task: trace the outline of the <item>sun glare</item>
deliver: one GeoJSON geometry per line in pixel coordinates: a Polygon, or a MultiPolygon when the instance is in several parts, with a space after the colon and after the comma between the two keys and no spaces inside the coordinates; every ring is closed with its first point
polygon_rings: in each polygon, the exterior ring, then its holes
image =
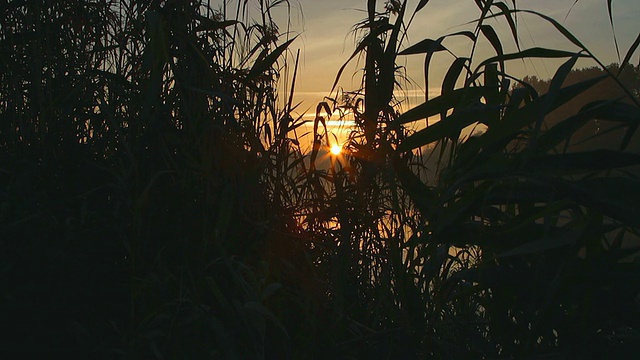
{"type": "Polygon", "coordinates": [[[330,150],[332,154],[337,155],[341,154],[342,148],[340,145],[336,144],[333,145],[332,145],[330,150]]]}

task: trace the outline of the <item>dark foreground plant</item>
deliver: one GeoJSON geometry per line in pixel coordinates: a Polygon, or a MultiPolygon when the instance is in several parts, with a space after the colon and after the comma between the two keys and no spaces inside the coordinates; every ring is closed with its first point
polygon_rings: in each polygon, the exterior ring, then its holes
{"type": "MultiPolygon", "coordinates": [[[[410,22],[404,23],[407,1],[387,2],[383,12],[374,0],[368,2],[368,16],[358,27],[363,33],[351,60],[360,55],[365,60],[362,88],[350,94],[343,105],[353,111],[357,127],[349,140],[347,159],[337,159],[325,176],[329,188],[324,226],[336,229],[324,239],[326,252],[320,262],[320,270],[326,268],[330,296],[338,315],[335,353],[378,358],[518,356],[602,357],[629,356],[635,351],[640,315],[637,300],[640,270],[633,256],[638,250],[639,181],[625,170],[640,163],[640,155],[624,150],[633,138],[640,120],[639,99],[609,68],[602,68],[606,75],[564,84],[579,57],[599,61],[557,21],[536,12],[516,9],[514,2],[476,1],[480,14],[472,29],[421,41],[401,51],[401,39],[410,22]],[[441,94],[399,115],[395,95],[401,77],[397,56],[424,54],[427,76],[433,58],[449,51],[454,58],[441,86],[441,94]],[[539,48],[521,49],[518,43],[517,16],[535,16],[547,21],[578,48],[578,52],[539,48]],[[567,58],[554,75],[547,92],[540,95],[531,85],[506,73],[508,62],[529,58],[567,58]],[[624,97],[589,99],[580,110],[560,118],[556,111],[606,78],[624,97]],[[598,142],[606,131],[579,138],[593,122],[608,123],[622,134],[612,149],[599,149],[598,142]],[[519,50],[514,53],[504,53],[501,41],[489,20],[504,19],[519,50]],[[444,45],[452,37],[472,42],[470,55],[454,56],[444,45]],[[486,39],[496,56],[479,60],[474,50],[486,39]],[[412,132],[404,126],[426,119],[428,126],[412,132]],[[478,129],[470,138],[464,135],[463,129],[474,126],[478,129]],[[580,140],[582,147],[568,146],[580,140]]],[[[639,42],[632,44],[620,68],[626,67],[639,42]]],[[[427,5],[428,1],[420,1],[411,20],[427,5]]]]}
{"type": "MultiPolygon", "coordinates": [[[[281,36],[269,13],[281,2],[258,2],[263,22],[253,22],[249,2],[234,4],[175,0],[171,1],[87,1],[3,2],[0,6],[3,17],[0,29],[0,82],[1,230],[3,294],[1,304],[3,324],[8,327],[1,351],[6,354],[52,354],[112,358],[289,358],[294,334],[265,306],[287,281],[292,284],[307,265],[304,258],[296,258],[305,242],[291,240],[301,238],[291,209],[297,198],[284,196],[297,187],[284,176],[294,160],[295,142],[286,137],[299,124],[290,116],[292,101],[280,100],[277,90],[281,75],[295,67],[287,50],[291,40],[281,36]]],[[[296,298],[296,285],[287,289],[296,298]]]]}
{"type": "MultiPolygon", "coordinates": [[[[595,78],[564,84],[578,57],[594,57],[560,24],[537,13],[515,9],[515,2],[476,1],[480,14],[472,29],[403,48],[407,2],[368,3],[367,18],[357,26],[362,36],[352,59],[364,55],[363,88],[344,96],[343,108],[353,113],[357,125],[342,156],[324,157],[330,141],[322,112],[333,113],[329,102],[318,105],[312,150],[306,155],[292,132],[303,125],[291,101],[294,84],[281,81],[297,67],[288,50],[292,40],[280,34],[269,12],[282,1],[212,5],[210,1],[93,1],[1,2],[0,45],[0,277],[4,285],[0,306],[5,331],[1,352],[8,357],[53,356],[92,358],[462,358],[556,356],[611,357],[629,355],[638,336],[638,268],[632,260],[638,235],[638,180],[624,170],[640,162],[639,155],[626,151],[640,120],[637,95],[621,86],[625,99],[593,99],[577,112],[550,121],[549,115],[603,80],[595,78]],[[492,44],[495,58],[455,57],[443,81],[441,95],[401,114],[395,94],[403,75],[397,57],[424,53],[426,70],[450,37],[492,44]],[[515,40],[519,15],[543,17],[580,50],[576,52],[534,48],[507,55],[488,20],[495,17],[506,21],[515,40]],[[543,94],[505,72],[507,62],[531,57],[566,58],[543,94]],[[612,123],[624,136],[613,150],[566,146],[594,121],[612,123]],[[479,122],[485,129],[464,141],[461,130],[479,122]],[[408,125],[426,119],[429,126],[411,131],[408,125]],[[252,20],[250,6],[258,6],[260,22],[252,20]]],[[[633,44],[619,67],[625,69],[639,42],[633,44]]],[[[419,1],[414,15],[419,17],[429,1],[419,1]]],[[[611,69],[603,69],[618,86],[622,82],[611,69]]]]}

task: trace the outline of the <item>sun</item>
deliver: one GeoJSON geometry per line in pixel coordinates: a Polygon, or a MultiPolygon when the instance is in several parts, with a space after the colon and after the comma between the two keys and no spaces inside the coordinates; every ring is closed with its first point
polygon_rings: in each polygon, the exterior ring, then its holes
{"type": "Polygon", "coordinates": [[[335,144],[333,145],[332,145],[330,150],[333,155],[339,155],[342,151],[342,147],[340,145],[336,144],[335,144]]]}

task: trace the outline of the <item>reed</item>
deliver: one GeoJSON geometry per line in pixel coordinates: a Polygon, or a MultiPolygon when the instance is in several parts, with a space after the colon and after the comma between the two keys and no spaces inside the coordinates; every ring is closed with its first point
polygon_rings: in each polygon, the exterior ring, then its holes
{"type": "MultiPolygon", "coordinates": [[[[619,78],[621,72],[602,66],[602,76],[566,82],[578,59],[587,57],[602,65],[588,49],[556,20],[503,1],[477,1],[479,16],[469,29],[403,47],[404,33],[426,10],[428,1],[421,1],[409,17],[406,1],[368,2],[368,16],[358,26],[361,39],[348,62],[361,57],[365,69],[361,86],[344,105],[355,113],[357,127],[350,138],[347,156],[325,175],[333,191],[326,194],[328,217],[336,230],[324,240],[330,253],[319,263],[335,275],[329,282],[329,292],[340,320],[336,352],[357,357],[451,358],[493,356],[627,356],[633,352],[632,344],[619,336],[635,331],[638,317],[632,299],[639,289],[631,286],[639,274],[636,264],[622,260],[637,252],[638,224],[633,214],[637,205],[637,179],[623,170],[639,163],[639,155],[625,150],[635,134],[639,119],[638,98],[619,78]],[[398,57],[423,54],[426,81],[435,55],[448,52],[454,57],[441,85],[441,95],[403,112],[394,97],[402,83],[398,57]],[[580,51],[575,51],[519,47],[517,16],[531,16],[544,19],[580,51]],[[543,94],[508,72],[508,63],[532,58],[565,58],[543,94]],[[606,140],[610,149],[600,149],[605,134],[592,132],[589,137],[580,136],[598,122],[608,122],[624,136],[606,140]],[[489,19],[505,21],[518,52],[508,53],[489,19]],[[623,96],[614,99],[582,95],[605,79],[623,96]],[[454,54],[443,44],[448,38],[461,38],[471,44],[469,54],[454,54]],[[578,96],[585,105],[574,113],[556,112],[578,96]],[[477,50],[485,40],[496,55],[479,59],[477,50]],[[465,139],[461,131],[471,125],[485,129],[465,139]],[[631,319],[609,308],[635,309],[631,319]],[[428,119],[427,126],[413,132],[410,125],[428,119]],[[578,138],[586,142],[579,148],[567,146],[578,138]]],[[[632,43],[619,69],[625,68],[638,45],[632,43]]]]}
{"type": "MultiPolygon", "coordinates": [[[[0,2],[0,129],[0,275],[5,285],[0,307],[10,331],[2,351],[11,357],[51,355],[100,358],[228,358],[232,359],[311,358],[623,357],[633,353],[640,323],[637,255],[639,186],[634,170],[640,156],[625,149],[634,143],[640,115],[637,93],[622,76],[639,44],[631,44],[618,68],[601,66],[603,76],[569,81],[578,57],[600,61],[557,21],[506,1],[476,1],[479,16],[469,30],[406,45],[406,31],[427,14],[428,1],[367,2],[366,18],[354,26],[360,40],[348,61],[363,59],[362,88],[330,96],[317,107],[309,153],[295,135],[304,123],[293,100],[299,59],[290,31],[280,31],[271,14],[275,6],[290,6],[287,1],[215,2],[202,0],[116,1],[0,2]],[[454,55],[438,96],[407,110],[396,95],[407,79],[398,63],[402,57],[424,55],[427,75],[438,53],[454,55]],[[518,16],[541,17],[580,50],[521,49],[518,40],[518,16]],[[508,73],[508,63],[534,57],[565,59],[544,91],[508,73]],[[328,116],[336,108],[353,114],[355,125],[341,155],[329,155],[328,116]],[[625,98],[591,98],[575,112],[566,110],[569,103],[605,81],[625,98]],[[451,38],[470,42],[470,54],[453,54],[444,44],[451,38]],[[493,18],[508,23],[511,39],[501,39],[493,28],[493,18]],[[619,139],[591,130],[603,121],[624,135],[619,139]],[[476,50],[484,41],[496,55],[480,59],[476,50]],[[462,129],[476,125],[485,130],[463,139],[462,129]],[[505,54],[503,41],[514,41],[518,51],[505,54]],[[578,146],[572,146],[584,132],[590,135],[578,146]]],[[[338,70],[335,89],[346,67],[338,70]]]]}

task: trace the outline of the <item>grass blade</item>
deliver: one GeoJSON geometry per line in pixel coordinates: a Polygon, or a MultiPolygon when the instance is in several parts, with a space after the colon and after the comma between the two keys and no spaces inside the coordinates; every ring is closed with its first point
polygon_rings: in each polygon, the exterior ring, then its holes
{"type": "Polygon", "coordinates": [[[442,120],[407,137],[398,147],[398,151],[403,152],[408,151],[447,138],[456,141],[462,129],[476,122],[487,122],[493,113],[492,107],[480,104],[479,106],[472,106],[464,109],[460,109],[453,114],[442,120]]]}
{"type": "MultiPolygon", "coordinates": [[[[513,60],[519,59],[534,58],[565,58],[572,57],[577,54],[574,52],[544,48],[535,47],[514,53],[505,54],[489,58],[481,62],[476,68],[480,68],[489,63],[493,62],[497,62],[513,60]]],[[[583,54],[579,54],[579,57],[588,57],[588,55],[583,54]]]]}
{"type": "MultiPolygon", "coordinates": [[[[496,52],[497,56],[504,56],[503,48],[498,36],[494,29],[489,25],[482,25],[481,30],[482,32],[492,45],[496,52]]],[[[501,71],[504,71],[504,59],[499,61],[501,71]]]]}
{"type": "Polygon", "coordinates": [[[415,11],[416,12],[420,11],[421,10],[428,4],[429,0],[420,0],[415,11]]]}
{"type": "Polygon", "coordinates": [[[250,79],[254,79],[272,66],[293,41],[298,37],[296,36],[279,46],[267,55],[262,59],[255,62],[250,71],[248,77],[250,79]]]}
{"type": "Polygon", "coordinates": [[[619,77],[625,67],[628,65],[631,58],[636,50],[640,44],[640,33],[639,33],[636,39],[633,44],[632,44],[625,57],[620,66],[620,68],[616,76],[619,77]]]}
{"type": "Polygon", "coordinates": [[[614,24],[612,13],[612,0],[607,0],[607,7],[609,18],[611,29],[613,33],[614,42],[618,59],[619,62],[620,60],[620,53],[616,34],[614,24]]]}
{"type": "Polygon", "coordinates": [[[454,108],[464,101],[471,102],[476,100],[479,102],[480,97],[484,96],[486,89],[483,87],[473,87],[469,88],[456,89],[446,94],[441,95],[413,108],[402,114],[389,126],[396,129],[399,125],[436,115],[444,111],[454,108]]]}

